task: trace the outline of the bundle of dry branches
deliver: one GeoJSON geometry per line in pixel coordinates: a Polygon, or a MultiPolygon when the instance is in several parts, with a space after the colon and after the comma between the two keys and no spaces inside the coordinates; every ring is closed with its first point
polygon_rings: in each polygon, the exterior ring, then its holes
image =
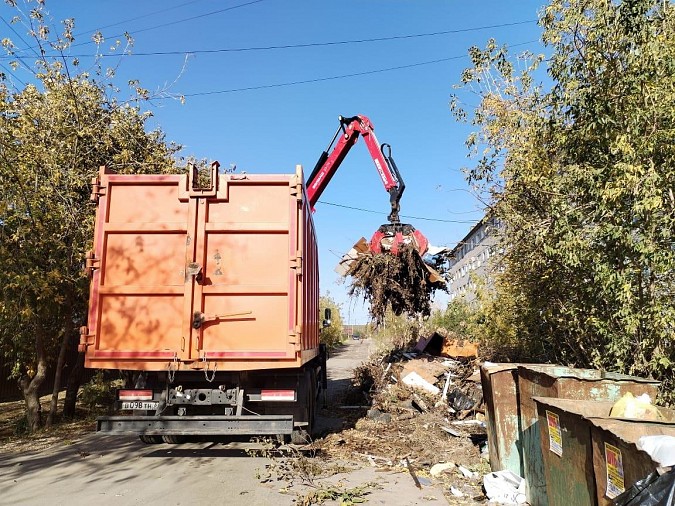
{"type": "Polygon", "coordinates": [[[399,315],[405,312],[411,316],[429,316],[431,308],[431,297],[436,289],[445,289],[444,281],[430,281],[430,272],[416,249],[411,245],[402,245],[397,256],[389,253],[375,254],[368,252],[359,254],[347,273],[352,279],[349,295],[362,295],[370,304],[370,313],[376,323],[382,323],[387,307],[390,307],[394,314],[399,315]]]}

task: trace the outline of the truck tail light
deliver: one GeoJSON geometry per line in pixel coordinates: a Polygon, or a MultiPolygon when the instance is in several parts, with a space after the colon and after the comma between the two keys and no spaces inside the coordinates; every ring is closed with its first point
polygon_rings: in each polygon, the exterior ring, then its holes
{"type": "Polygon", "coordinates": [[[296,402],[296,392],[293,390],[261,390],[260,399],[262,401],[277,401],[296,402]]]}
{"type": "Polygon", "coordinates": [[[126,389],[124,390],[119,390],[117,395],[119,401],[132,401],[149,400],[153,400],[153,390],[130,390],[126,389]]]}

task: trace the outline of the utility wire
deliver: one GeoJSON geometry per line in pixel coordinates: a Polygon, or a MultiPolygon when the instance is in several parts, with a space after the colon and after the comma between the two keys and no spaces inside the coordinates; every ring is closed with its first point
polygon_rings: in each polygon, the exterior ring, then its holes
{"type": "MultiPolygon", "coordinates": [[[[474,220],[452,220],[436,218],[422,217],[407,215],[399,215],[403,218],[407,218],[416,220],[437,222],[448,223],[471,224],[475,224],[477,222],[474,220]]],[[[356,207],[340,204],[319,200],[318,203],[336,207],[344,208],[369,213],[386,215],[388,213],[356,207]]]]}
{"type": "MultiPolygon", "coordinates": [[[[6,59],[15,59],[19,61],[24,67],[35,75],[36,73],[31,66],[26,63],[21,57],[19,57],[16,50],[12,50],[15,54],[7,56],[6,59]]],[[[3,22],[16,36],[20,40],[25,44],[27,44],[21,36],[14,28],[11,24],[4,19],[4,17],[0,17],[3,22]]],[[[41,58],[35,50],[35,48],[31,48],[36,57],[41,58]]]]}
{"type": "MultiPolygon", "coordinates": [[[[130,56],[159,56],[174,55],[197,54],[212,54],[232,52],[243,52],[276,50],[333,46],[400,40],[429,37],[444,35],[477,31],[535,23],[536,19],[517,22],[461,29],[422,33],[382,37],[373,38],[309,43],[262,46],[192,50],[168,51],[140,52],[130,53],[130,56]]],[[[115,54],[104,54],[103,56],[119,56],[115,54]]],[[[82,57],[88,55],[72,55],[82,57]]]]}
{"type": "MultiPolygon", "coordinates": [[[[194,0],[177,5],[171,7],[167,7],[160,10],[153,11],[145,14],[130,18],[117,22],[102,26],[96,28],[98,31],[134,21],[170,11],[192,4],[203,1],[204,0],[194,0]]],[[[83,30],[83,31],[76,33],[75,36],[82,35],[90,33],[90,30],[83,30]]]]}
{"type": "MultiPolygon", "coordinates": [[[[187,98],[241,92],[284,87],[328,81],[375,74],[392,71],[412,68],[444,62],[465,58],[468,55],[459,55],[450,57],[404,65],[390,67],[360,72],[345,74],[288,82],[227,89],[181,94],[182,98],[187,98]]],[[[516,47],[536,43],[536,40],[511,45],[508,47],[516,47]]],[[[160,97],[160,99],[176,98],[174,97],[160,97]]]]}
{"type": "MultiPolygon", "coordinates": [[[[174,25],[201,18],[214,15],[266,1],[267,0],[253,0],[246,3],[240,4],[198,15],[148,27],[132,31],[136,34],[174,25]]],[[[93,43],[90,40],[73,44],[69,47],[75,47],[93,43]]],[[[124,37],[130,32],[115,35],[105,38],[112,39],[124,37]]],[[[154,12],[135,18],[130,19],[132,20],[153,15],[159,12],[163,12],[169,9],[164,10],[154,12]]],[[[35,47],[30,46],[21,49],[17,49],[17,52],[23,52],[31,50],[35,47]]],[[[108,25],[107,27],[119,25],[130,20],[128,20],[108,25]]],[[[194,2],[195,1],[182,4],[175,7],[180,7],[194,2]]],[[[120,56],[118,55],[98,55],[101,56],[120,56]]],[[[104,26],[98,30],[105,28],[104,26]]],[[[68,55],[71,56],[78,56],[76,55],[68,55]]],[[[83,55],[86,56],[93,56],[91,55],[83,55]]]]}
{"type": "MultiPolygon", "coordinates": [[[[186,22],[205,17],[214,15],[255,4],[260,3],[267,0],[253,0],[248,2],[198,15],[161,24],[127,32],[132,35],[149,31],[186,22]]],[[[112,39],[125,36],[124,33],[105,38],[112,39]]],[[[73,44],[73,47],[91,43],[90,41],[73,44]]]]}
{"type": "MultiPolygon", "coordinates": [[[[515,22],[451,30],[400,35],[372,38],[306,43],[227,48],[166,51],[136,52],[129,53],[128,56],[159,56],[207,54],[213,54],[233,52],[245,52],[279,50],[304,48],[334,46],[412,39],[478,31],[536,23],[536,19],[515,22]]],[[[104,57],[118,57],[119,54],[110,53],[98,55],[104,57]]],[[[87,54],[71,54],[70,57],[87,57],[93,55],[87,54]]],[[[154,27],[148,28],[131,32],[132,34],[156,28],[154,27]]],[[[72,45],[79,46],[90,42],[84,42],[72,45]]],[[[109,38],[120,37],[124,35],[117,35],[109,38]]],[[[176,21],[171,24],[179,23],[183,21],[176,21]]]]}

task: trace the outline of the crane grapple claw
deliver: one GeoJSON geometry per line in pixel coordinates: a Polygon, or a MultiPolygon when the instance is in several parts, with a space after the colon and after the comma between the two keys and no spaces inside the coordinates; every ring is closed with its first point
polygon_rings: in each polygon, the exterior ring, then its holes
{"type": "Polygon", "coordinates": [[[370,251],[375,254],[384,253],[399,254],[400,246],[410,244],[416,249],[421,257],[427,252],[429,243],[427,238],[418,230],[409,224],[389,223],[380,226],[373,235],[370,241],[370,251]]]}

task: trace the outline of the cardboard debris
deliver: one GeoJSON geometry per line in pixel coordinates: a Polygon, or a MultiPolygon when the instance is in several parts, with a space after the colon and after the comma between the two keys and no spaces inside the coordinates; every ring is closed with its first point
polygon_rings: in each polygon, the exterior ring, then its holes
{"type": "Polygon", "coordinates": [[[346,276],[349,269],[354,261],[358,258],[358,254],[367,252],[369,248],[368,243],[365,238],[361,237],[357,242],[346,254],[342,256],[338,264],[335,268],[334,271],[343,277],[346,276]]]}
{"type": "Polygon", "coordinates": [[[403,383],[414,388],[420,388],[425,390],[434,395],[438,395],[441,391],[441,390],[430,382],[426,380],[415,371],[411,371],[406,375],[402,379],[403,383]]]}
{"type": "Polygon", "coordinates": [[[459,359],[470,359],[478,357],[478,345],[467,340],[462,339],[455,334],[444,329],[439,328],[430,335],[419,339],[414,349],[421,353],[425,352],[431,355],[459,359]]]}
{"type": "Polygon", "coordinates": [[[436,383],[437,379],[447,371],[447,367],[438,362],[421,359],[414,359],[404,364],[403,368],[402,377],[411,372],[415,372],[427,381],[432,384],[436,383]]]}
{"type": "Polygon", "coordinates": [[[440,354],[443,356],[453,358],[478,358],[478,344],[459,339],[451,339],[446,337],[444,339],[440,354]]]}

